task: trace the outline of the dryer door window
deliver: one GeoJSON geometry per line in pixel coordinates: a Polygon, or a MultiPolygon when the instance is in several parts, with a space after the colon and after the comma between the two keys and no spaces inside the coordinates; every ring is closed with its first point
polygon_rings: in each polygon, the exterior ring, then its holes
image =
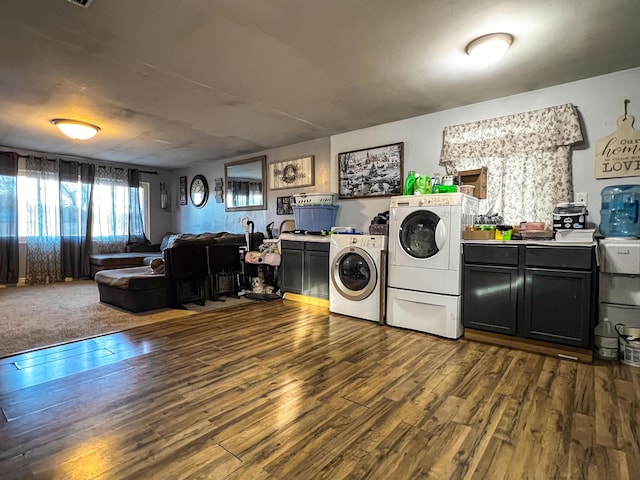
{"type": "Polygon", "coordinates": [[[446,241],[446,235],[445,224],[438,215],[428,210],[422,210],[410,213],[402,223],[399,230],[399,240],[400,244],[406,253],[415,258],[421,259],[430,258],[444,248],[446,241]]]}
{"type": "Polygon", "coordinates": [[[337,290],[346,298],[353,300],[361,300],[367,298],[373,291],[377,282],[377,273],[375,265],[369,255],[360,249],[354,247],[337,257],[332,267],[331,278],[337,290]]]}

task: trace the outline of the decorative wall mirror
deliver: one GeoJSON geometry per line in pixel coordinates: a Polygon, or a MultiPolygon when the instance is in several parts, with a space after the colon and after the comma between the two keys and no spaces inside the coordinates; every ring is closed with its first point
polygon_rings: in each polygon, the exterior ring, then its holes
{"type": "Polygon", "coordinates": [[[225,164],[225,211],[262,210],[266,209],[266,155],[229,163],[225,164]]]}

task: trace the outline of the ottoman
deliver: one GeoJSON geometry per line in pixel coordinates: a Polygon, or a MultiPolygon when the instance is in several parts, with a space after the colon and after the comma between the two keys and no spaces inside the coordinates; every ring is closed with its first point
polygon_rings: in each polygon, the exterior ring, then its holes
{"type": "Polygon", "coordinates": [[[95,278],[99,291],[100,301],[134,312],[140,312],[155,309],[169,307],[173,305],[172,289],[170,280],[163,274],[154,273],[150,266],[103,270],[96,273],[95,278]]]}
{"type": "Polygon", "coordinates": [[[95,274],[100,271],[110,269],[121,269],[129,267],[136,267],[148,264],[148,258],[164,258],[161,252],[125,252],[123,253],[95,254],[90,256],[90,272],[91,278],[95,278],[95,274]]]}

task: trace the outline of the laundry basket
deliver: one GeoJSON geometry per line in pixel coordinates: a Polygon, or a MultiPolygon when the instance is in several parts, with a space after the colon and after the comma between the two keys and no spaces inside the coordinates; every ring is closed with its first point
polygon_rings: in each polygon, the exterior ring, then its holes
{"type": "Polygon", "coordinates": [[[615,327],[619,335],[620,353],[620,358],[621,362],[632,366],[640,367],[640,328],[630,327],[623,324],[617,324],[615,327]]]}

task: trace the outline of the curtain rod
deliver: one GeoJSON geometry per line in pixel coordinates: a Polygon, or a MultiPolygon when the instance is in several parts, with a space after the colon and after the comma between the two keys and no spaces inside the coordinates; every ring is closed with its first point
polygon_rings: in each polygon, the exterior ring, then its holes
{"type": "MultiPolygon", "coordinates": [[[[62,161],[71,162],[75,161],[81,164],[92,164],[99,168],[105,168],[108,166],[98,164],[99,160],[93,160],[89,163],[80,161],[85,159],[81,157],[75,157],[71,155],[57,155],[53,157],[47,157],[45,153],[26,150],[30,153],[23,153],[13,150],[0,150],[0,153],[14,153],[23,158],[31,156],[35,158],[51,161],[62,161]]],[[[157,175],[157,171],[138,170],[141,173],[157,175]]],[[[121,170],[126,170],[122,167],[112,167],[121,170]]],[[[6,147],[0,147],[1,149],[6,147]]]]}
{"type": "MultiPolygon", "coordinates": [[[[156,171],[149,171],[136,169],[141,173],[149,174],[153,175],[157,175],[159,173],[156,171]]],[[[108,168],[113,168],[115,170],[120,170],[124,171],[126,169],[122,167],[110,167],[108,168]]],[[[96,167],[101,168],[107,168],[109,167],[105,165],[99,165],[96,167]]]]}
{"type": "MultiPolygon", "coordinates": [[[[16,153],[20,157],[26,158],[30,156],[34,157],[34,158],[48,161],[71,162],[77,161],[76,162],[83,165],[94,165],[98,168],[107,168],[109,165],[99,165],[95,163],[77,162],[79,161],[57,157],[59,158],[52,158],[43,156],[35,155],[23,155],[17,152],[6,152],[2,151],[1,153],[16,153]]],[[[141,173],[153,175],[157,175],[159,173],[156,171],[151,171],[136,169],[141,173]]],[[[126,169],[122,167],[110,167],[115,169],[124,171],[126,169]]]]}

